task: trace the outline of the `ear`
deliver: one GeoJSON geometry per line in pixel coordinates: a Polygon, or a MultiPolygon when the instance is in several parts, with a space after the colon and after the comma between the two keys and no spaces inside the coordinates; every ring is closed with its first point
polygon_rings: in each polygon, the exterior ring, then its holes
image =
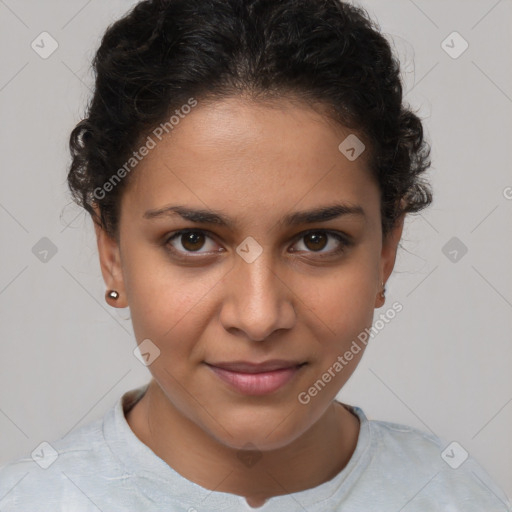
{"type": "MultiPolygon", "coordinates": [[[[94,225],[102,275],[108,291],[113,290],[117,291],[119,295],[118,299],[113,299],[105,295],[105,299],[109,305],[119,308],[124,308],[128,306],[124,283],[119,246],[118,241],[108,235],[98,222],[94,221],[94,225]]],[[[99,212],[96,206],[95,209],[97,213],[99,219],[99,212]]]]}
{"type": "Polygon", "coordinates": [[[380,263],[380,279],[378,284],[379,288],[375,302],[375,308],[379,308],[383,306],[386,298],[381,295],[382,290],[381,285],[382,282],[386,283],[394,268],[398,246],[402,234],[405,214],[402,214],[402,216],[398,218],[394,226],[382,240],[382,247],[380,263]]]}

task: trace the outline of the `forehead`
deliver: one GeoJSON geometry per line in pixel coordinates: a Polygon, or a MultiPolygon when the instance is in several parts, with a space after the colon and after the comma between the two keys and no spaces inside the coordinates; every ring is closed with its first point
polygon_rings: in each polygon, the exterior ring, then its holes
{"type": "Polygon", "coordinates": [[[340,201],[352,204],[378,202],[378,189],[368,169],[366,151],[352,161],[338,148],[348,136],[355,137],[349,130],[334,123],[324,115],[306,105],[286,100],[258,103],[238,98],[231,98],[211,103],[201,103],[181,118],[171,131],[159,140],[155,138],[155,147],[139,163],[123,198],[130,214],[142,215],[145,211],[178,202],[218,210],[233,211],[239,216],[250,216],[252,212],[266,213],[316,206],[320,203],[340,201]]]}

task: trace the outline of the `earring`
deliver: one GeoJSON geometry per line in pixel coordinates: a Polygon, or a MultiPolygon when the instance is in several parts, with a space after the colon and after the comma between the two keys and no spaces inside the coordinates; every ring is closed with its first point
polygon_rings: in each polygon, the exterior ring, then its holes
{"type": "Polygon", "coordinates": [[[385,285],[383,281],[382,283],[382,292],[381,290],[380,294],[383,300],[384,298],[385,300],[385,294],[386,290],[385,289],[385,285]]]}
{"type": "Polygon", "coordinates": [[[106,292],[106,300],[110,298],[111,299],[116,300],[119,298],[119,294],[117,291],[113,290],[110,290],[106,292]]]}

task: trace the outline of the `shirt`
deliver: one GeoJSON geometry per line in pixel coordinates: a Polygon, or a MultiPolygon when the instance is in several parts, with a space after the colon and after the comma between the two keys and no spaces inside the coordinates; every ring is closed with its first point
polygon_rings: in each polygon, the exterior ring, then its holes
{"type": "Polygon", "coordinates": [[[359,407],[345,405],[360,418],[360,430],[355,450],[347,465],[332,479],[312,488],[290,494],[271,497],[259,508],[251,508],[243,496],[207,489],[183,477],[135,436],[124,416],[145,393],[148,384],[125,393],[102,418],[80,427],[53,443],[44,443],[30,455],[0,467],[0,512],[117,512],[121,511],[148,512],[156,511],[177,512],[240,512],[247,511],[270,512],[373,512],[456,512],[510,512],[512,508],[507,498],[478,463],[459,444],[442,442],[439,438],[414,428],[389,422],[369,420],[359,407]]]}

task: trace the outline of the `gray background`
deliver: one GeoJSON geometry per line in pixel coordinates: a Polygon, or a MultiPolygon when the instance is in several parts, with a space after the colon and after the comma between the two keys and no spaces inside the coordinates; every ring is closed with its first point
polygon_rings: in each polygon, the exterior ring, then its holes
{"type": "MultiPolygon", "coordinates": [[[[358,370],[340,394],[340,398],[363,408],[369,417],[412,425],[458,443],[479,460],[506,493],[512,496],[512,268],[512,172],[509,158],[512,130],[511,0],[397,0],[390,2],[367,0],[361,2],[391,39],[401,59],[407,99],[424,120],[427,135],[433,146],[431,176],[436,200],[428,210],[407,220],[396,269],[388,284],[387,304],[374,317],[399,300],[404,310],[373,339],[358,370]],[[459,58],[448,56],[441,43],[455,30],[470,44],[459,58]]],[[[89,64],[105,27],[134,4],[128,1],[0,0],[1,73],[0,78],[0,143],[1,157],[0,218],[1,240],[0,290],[0,464],[32,451],[40,442],[53,440],[102,415],[127,390],[147,382],[151,375],[132,353],[135,343],[127,311],[106,306],[91,221],[70,200],[65,181],[69,157],[67,147],[68,134],[81,117],[93,83],[89,64]],[[43,60],[30,46],[43,30],[49,32],[60,46],[51,56],[43,60]],[[58,251],[44,255],[46,236],[58,251]]],[[[451,38],[447,43],[458,52],[462,41],[451,38]]]]}

